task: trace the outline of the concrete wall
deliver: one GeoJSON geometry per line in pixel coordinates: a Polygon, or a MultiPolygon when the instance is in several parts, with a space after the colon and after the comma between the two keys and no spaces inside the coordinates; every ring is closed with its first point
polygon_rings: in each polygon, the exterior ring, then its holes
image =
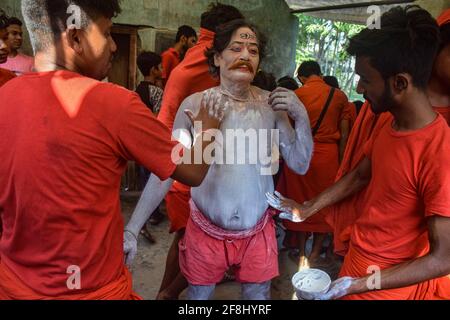
{"type": "MultiPolygon", "coordinates": [[[[298,22],[295,16],[291,15],[288,7],[284,0],[222,0],[221,3],[235,5],[252,23],[256,24],[269,39],[268,54],[262,66],[265,71],[272,72],[278,77],[293,73],[295,69],[295,50],[297,42],[298,22]]],[[[123,13],[115,19],[116,23],[135,25],[149,25],[161,31],[175,32],[180,25],[187,24],[198,30],[200,23],[200,15],[207,7],[211,0],[124,0],[122,4],[123,13]]],[[[142,49],[154,50],[155,36],[155,29],[144,29],[139,32],[142,49]]],[[[21,18],[19,0],[0,0],[0,8],[4,9],[8,15],[13,15],[21,18]]],[[[30,54],[31,48],[26,35],[23,51],[30,54]]]]}
{"type": "MultiPolygon", "coordinates": [[[[257,25],[268,38],[268,54],[262,65],[263,70],[274,73],[278,77],[294,73],[295,67],[295,54],[297,41],[298,25],[297,17],[290,14],[290,10],[284,0],[221,0],[222,3],[236,6],[246,17],[249,21],[257,25]]],[[[128,0],[123,3],[123,13],[114,21],[119,23],[148,25],[160,30],[166,30],[175,32],[180,25],[187,24],[198,30],[200,23],[200,16],[211,1],[206,0],[128,0]]],[[[139,31],[143,49],[154,50],[155,30],[147,29],[139,31]]]]}

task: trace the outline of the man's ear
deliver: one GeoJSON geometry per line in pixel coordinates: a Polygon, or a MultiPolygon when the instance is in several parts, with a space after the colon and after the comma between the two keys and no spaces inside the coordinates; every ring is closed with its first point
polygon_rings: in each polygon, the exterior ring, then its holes
{"type": "Polygon", "coordinates": [[[217,52],[214,56],[214,64],[216,67],[220,67],[220,62],[219,60],[220,56],[217,52]]]}
{"type": "Polygon", "coordinates": [[[81,29],[72,28],[67,30],[66,29],[65,35],[66,33],[67,42],[70,47],[78,54],[81,54],[83,50],[81,44],[81,29]]]}
{"type": "Polygon", "coordinates": [[[399,73],[393,77],[392,85],[393,89],[392,87],[394,93],[402,93],[403,91],[408,89],[408,87],[412,85],[412,79],[410,75],[403,73],[399,73]]]}

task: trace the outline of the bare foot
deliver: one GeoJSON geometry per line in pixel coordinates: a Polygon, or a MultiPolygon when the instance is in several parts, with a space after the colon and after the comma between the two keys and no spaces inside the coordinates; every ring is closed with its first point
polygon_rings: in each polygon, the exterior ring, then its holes
{"type": "Polygon", "coordinates": [[[156,243],[156,241],[153,237],[149,231],[148,231],[146,226],[144,226],[141,231],[140,233],[152,244],[156,243]]]}
{"type": "Polygon", "coordinates": [[[156,300],[178,300],[178,297],[175,296],[169,292],[165,290],[164,290],[160,292],[159,292],[156,298],[156,300]]]}

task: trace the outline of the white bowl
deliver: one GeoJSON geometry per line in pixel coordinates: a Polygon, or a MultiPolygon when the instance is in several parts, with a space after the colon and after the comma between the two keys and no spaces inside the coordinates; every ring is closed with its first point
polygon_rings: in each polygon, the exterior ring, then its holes
{"type": "Polygon", "coordinates": [[[296,291],[297,296],[299,299],[310,300],[315,300],[318,296],[327,292],[331,284],[331,279],[327,273],[319,269],[305,269],[298,272],[294,275],[292,279],[292,283],[296,291]]]}

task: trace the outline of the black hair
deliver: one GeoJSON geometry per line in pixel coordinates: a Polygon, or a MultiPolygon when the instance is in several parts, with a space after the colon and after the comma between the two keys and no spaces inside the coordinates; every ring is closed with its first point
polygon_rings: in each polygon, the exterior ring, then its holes
{"type": "Polygon", "coordinates": [[[296,80],[293,78],[289,76],[285,76],[281,78],[278,81],[277,85],[280,87],[281,87],[294,91],[298,89],[299,87],[299,86],[296,80]]]}
{"type": "Polygon", "coordinates": [[[120,0],[22,0],[22,12],[25,24],[29,32],[32,45],[35,53],[51,46],[54,42],[58,41],[61,35],[67,28],[67,22],[73,13],[67,13],[69,6],[74,5],[78,6],[81,10],[81,28],[84,29],[89,25],[90,21],[94,21],[100,17],[112,18],[118,15],[121,11],[120,4],[120,0]]]}
{"type": "Polygon", "coordinates": [[[145,52],[140,53],[138,57],[137,58],[137,64],[139,69],[143,76],[149,76],[150,72],[151,71],[153,67],[158,67],[158,66],[162,61],[162,60],[161,56],[153,52],[147,51],[143,51],[145,52]]]}
{"type": "Polygon", "coordinates": [[[323,79],[325,83],[332,87],[337,88],[335,89],[340,89],[339,83],[337,78],[333,76],[324,76],[323,79]]]}
{"type": "Polygon", "coordinates": [[[200,27],[215,32],[220,25],[236,19],[244,19],[244,17],[240,11],[236,8],[234,6],[222,4],[218,2],[216,3],[211,3],[208,7],[207,11],[201,15],[201,20],[200,27]]]}
{"type": "Polygon", "coordinates": [[[23,24],[21,20],[15,17],[10,17],[8,20],[8,26],[11,25],[17,25],[21,27],[23,24]]]}
{"type": "Polygon", "coordinates": [[[439,44],[439,28],[434,18],[425,10],[417,6],[410,6],[402,7],[398,6],[393,8],[381,16],[381,29],[365,29],[351,39],[347,50],[350,55],[358,57],[360,56],[369,58],[373,68],[380,72],[385,82],[391,77],[400,73],[408,73],[412,77],[414,85],[419,88],[426,88],[432,71],[433,63],[439,44]]]}
{"type": "Polygon", "coordinates": [[[6,29],[8,25],[8,18],[4,11],[1,8],[0,11],[0,29],[6,29]]]}
{"type": "Polygon", "coordinates": [[[215,66],[214,59],[215,55],[219,54],[225,50],[230,43],[232,37],[235,31],[241,28],[246,27],[252,30],[255,34],[257,38],[259,53],[260,62],[264,58],[265,54],[266,39],[264,35],[260,33],[256,26],[247,22],[242,19],[237,19],[224,24],[219,27],[216,32],[213,43],[213,46],[205,51],[205,55],[207,58],[210,72],[214,77],[218,77],[220,73],[220,67],[215,66]]]}
{"type": "Polygon", "coordinates": [[[178,31],[176,37],[176,42],[179,42],[182,36],[185,36],[186,38],[197,37],[197,34],[195,30],[191,27],[187,25],[183,25],[178,28],[178,31]]]}
{"type": "Polygon", "coordinates": [[[317,61],[310,60],[302,63],[299,67],[297,72],[298,76],[299,77],[303,77],[307,78],[313,75],[321,76],[322,74],[320,66],[317,61]]]}
{"type": "Polygon", "coordinates": [[[268,73],[261,70],[259,71],[258,71],[252,83],[252,85],[253,85],[259,88],[270,92],[276,89],[277,85],[276,79],[275,77],[272,73],[268,73]]]}

